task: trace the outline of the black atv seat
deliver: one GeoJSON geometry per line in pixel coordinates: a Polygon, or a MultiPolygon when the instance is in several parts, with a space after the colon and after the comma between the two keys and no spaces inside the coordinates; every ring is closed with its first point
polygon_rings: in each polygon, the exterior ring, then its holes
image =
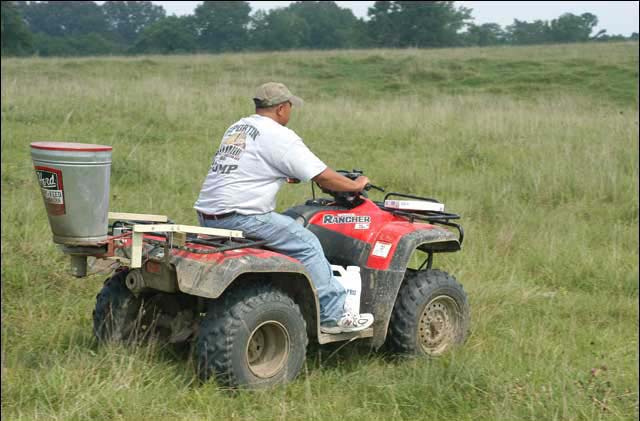
{"type": "Polygon", "coordinates": [[[317,199],[314,201],[308,200],[305,205],[301,205],[290,208],[285,211],[282,214],[290,217],[300,224],[305,227],[308,225],[310,219],[318,212],[328,210],[349,210],[348,208],[336,205],[327,206],[331,201],[327,199],[317,199]]]}

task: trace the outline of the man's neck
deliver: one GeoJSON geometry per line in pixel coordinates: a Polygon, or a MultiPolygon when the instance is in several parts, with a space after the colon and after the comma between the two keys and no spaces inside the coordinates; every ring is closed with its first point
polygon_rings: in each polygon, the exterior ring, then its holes
{"type": "Polygon", "coordinates": [[[256,115],[260,115],[259,116],[268,118],[281,125],[283,124],[279,122],[276,116],[271,113],[262,113],[258,111],[256,111],[256,115]]]}

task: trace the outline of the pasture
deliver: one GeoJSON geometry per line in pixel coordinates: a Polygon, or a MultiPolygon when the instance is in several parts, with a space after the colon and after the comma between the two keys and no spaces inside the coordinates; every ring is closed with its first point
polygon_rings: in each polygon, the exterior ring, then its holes
{"type": "MultiPolygon", "coordinates": [[[[381,50],[60,59],[2,59],[2,415],[5,420],[512,420],[638,420],[638,43],[426,50],[381,50]],[[294,111],[290,125],[319,157],[334,169],[362,168],[374,184],[393,190],[438,198],[460,216],[467,235],[461,253],[437,255],[433,266],[452,273],[466,288],[472,309],[471,334],[465,345],[438,359],[397,358],[355,343],[310,348],[304,370],[295,382],[267,391],[231,393],[212,384],[198,385],[189,353],[151,344],[136,348],[98,346],[92,335],[92,310],[105,274],[76,280],[68,274],[68,259],[54,246],[30,157],[29,142],[50,140],[113,145],[111,211],[166,214],[179,223],[198,224],[192,206],[224,130],[239,118],[253,112],[251,97],[257,85],[270,80],[283,81],[307,103],[294,111]]],[[[302,202],[310,196],[309,184],[284,185],[278,197],[278,211],[302,202]]]]}

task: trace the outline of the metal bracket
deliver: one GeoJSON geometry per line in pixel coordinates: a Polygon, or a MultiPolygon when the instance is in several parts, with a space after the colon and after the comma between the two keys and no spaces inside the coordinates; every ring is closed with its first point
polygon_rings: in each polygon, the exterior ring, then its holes
{"type": "Polygon", "coordinates": [[[349,340],[367,338],[373,336],[373,328],[370,327],[361,331],[346,333],[331,334],[323,333],[319,333],[318,338],[320,344],[324,344],[333,342],[349,340]]]}
{"type": "Polygon", "coordinates": [[[131,213],[113,212],[108,212],[108,220],[117,220],[138,221],[157,222],[161,223],[165,223],[168,221],[168,217],[164,215],[144,214],[131,213]]]}
{"type": "Polygon", "coordinates": [[[177,233],[186,233],[211,235],[220,237],[239,238],[243,238],[243,233],[240,231],[184,225],[174,224],[155,224],[151,225],[139,224],[134,224],[132,228],[131,263],[131,268],[140,268],[142,265],[142,259],[143,241],[144,233],[162,232],[177,233]]]}

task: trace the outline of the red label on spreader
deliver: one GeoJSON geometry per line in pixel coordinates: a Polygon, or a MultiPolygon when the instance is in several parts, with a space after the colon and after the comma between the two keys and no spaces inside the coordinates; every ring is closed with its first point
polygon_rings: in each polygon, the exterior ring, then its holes
{"type": "Polygon", "coordinates": [[[49,215],[56,216],[64,215],[66,212],[65,208],[63,183],[61,170],[48,167],[36,166],[35,168],[36,172],[47,211],[49,215]]]}

